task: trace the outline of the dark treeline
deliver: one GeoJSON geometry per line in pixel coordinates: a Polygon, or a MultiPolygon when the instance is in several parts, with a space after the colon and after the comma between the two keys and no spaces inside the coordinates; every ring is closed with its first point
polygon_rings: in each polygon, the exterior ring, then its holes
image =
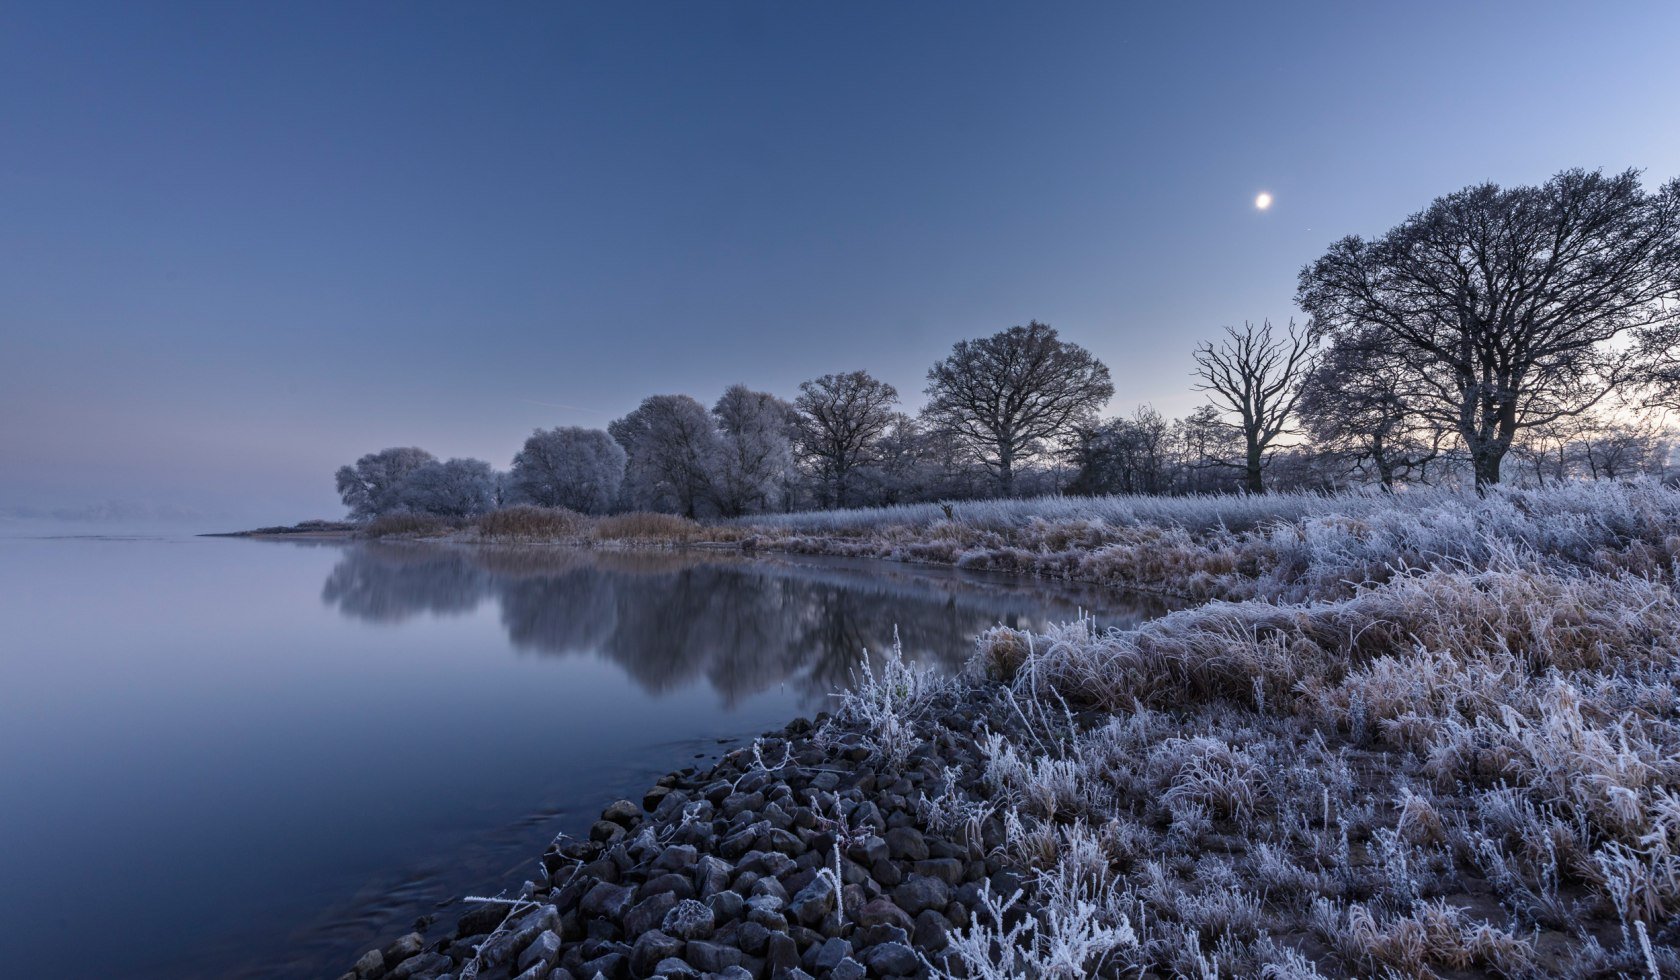
{"type": "Polygon", "coordinates": [[[709,519],[778,511],[1054,493],[1206,494],[1452,483],[1534,482],[1669,474],[1675,445],[1663,413],[1680,399],[1680,179],[1648,194],[1634,170],[1615,175],[1571,169],[1530,187],[1473,186],[1440,198],[1378,238],[1344,238],[1300,272],[1296,298],[1306,325],[1244,324],[1191,351],[1191,375],[1208,403],[1176,420],[1143,405],[1127,416],[1101,417],[1115,392],[1105,364],[1039,321],[958,343],[926,373],[925,404],[912,414],[894,387],[861,370],[824,375],[801,384],[792,400],[736,384],[709,407],[685,394],[655,394],[603,430],[564,427],[535,431],[501,473],[480,460],[439,460],[417,448],[384,449],[337,471],[338,490],[354,519],[407,511],[462,518],[519,502],[599,514],[641,509],[709,519]]]}

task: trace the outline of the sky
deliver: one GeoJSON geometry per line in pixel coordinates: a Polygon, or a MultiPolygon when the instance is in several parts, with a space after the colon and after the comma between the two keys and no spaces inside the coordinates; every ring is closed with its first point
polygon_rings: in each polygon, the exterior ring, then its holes
{"type": "Polygon", "coordinates": [[[332,471],[368,451],[401,444],[505,465],[533,427],[604,425],[653,393],[687,392],[709,404],[733,382],[792,398],[800,381],[830,372],[868,369],[919,408],[926,370],[957,341],[1040,319],[1109,364],[1117,391],[1110,414],[1149,403],[1174,416],[1196,407],[1189,352],[1227,324],[1292,317],[1295,274],[1341,236],[1379,234],[1438,196],[1475,182],[1536,183],[1562,168],[1642,169],[1650,187],[1680,174],[1680,72],[1673,57],[1680,3],[1165,4],[1022,2],[75,3],[0,4],[0,512],[164,513],[217,523],[338,516],[332,471]]]}

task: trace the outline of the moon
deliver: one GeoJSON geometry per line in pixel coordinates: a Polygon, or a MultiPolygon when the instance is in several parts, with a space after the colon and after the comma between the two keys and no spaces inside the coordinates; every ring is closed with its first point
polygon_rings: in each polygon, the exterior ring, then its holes
{"type": "Polygon", "coordinates": [[[1263,211],[1269,209],[1273,202],[1273,197],[1271,193],[1267,192],[1261,192],[1256,197],[1254,203],[1256,208],[1263,211]]]}

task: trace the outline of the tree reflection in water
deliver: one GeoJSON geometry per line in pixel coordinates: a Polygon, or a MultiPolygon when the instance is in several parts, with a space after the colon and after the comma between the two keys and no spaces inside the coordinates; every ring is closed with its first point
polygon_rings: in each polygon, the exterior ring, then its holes
{"type": "Polygon", "coordinates": [[[461,615],[494,598],[513,648],[553,656],[594,655],[613,662],[648,693],[669,692],[705,681],[727,706],[780,684],[797,693],[805,710],[821,710],[829,693],[847,687],[866,650],[873,656],[891,644],[896,626],[908,658],[955,671],[969,655],[975,634],[996,623],[1032,628],[1095,609],[1099,625],[1125,627],[1162,614],[1168,607],[1158,599],[1034,580],[861,561],[743,557],[700,553],[622,553],[540,548],[473,547],[407,542],[352,544],[324,583],[322,599],[348,617],[393,624],[422,614],[461,615]]]}

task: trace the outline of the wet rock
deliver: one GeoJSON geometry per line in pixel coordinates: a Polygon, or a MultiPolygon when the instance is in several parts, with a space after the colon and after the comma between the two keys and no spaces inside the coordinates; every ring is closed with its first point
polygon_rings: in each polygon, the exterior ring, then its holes
{"type": "Polygon", "coordinates": [[[385,974],[386,980],[408,980],[413,977],[427,977],[434,976],[448,969],[453,962],[448,956],[434,952],[421,952],[404,960],[385,974]]]}
{"type": "Polygon", "coordinates": [[[388,964],[399,964],[423,950],[424,944],[423,937],[417,932],[411,932],[398,939],[383,951],[383,959],[388,964]]]}
{"type": "Polygon", "coordinates": [[[593,823],[590,832],[591,841],[606,844],[613,844],[626,836],[627,831],[621,824],[603,820],[593,823]]]}
{"type": "Polygon", "coordinates": [[[662,931],[671,936],[685,940],[698,940],[710,937],[715,929],[715,913],[706,905],[694,900],[684,900],[678,902],[664,917],[661,927],[662,931]]]}

